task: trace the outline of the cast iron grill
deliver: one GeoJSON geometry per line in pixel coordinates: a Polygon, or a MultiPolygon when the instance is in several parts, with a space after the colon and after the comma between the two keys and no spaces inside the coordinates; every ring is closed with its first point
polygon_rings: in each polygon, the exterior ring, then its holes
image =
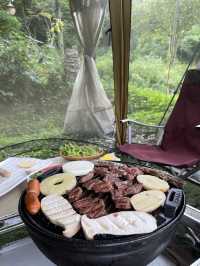
{"type": "MultiPolygon", "coordinates": [[[[85,240],[82,230],[75,236],[69,240],[62,235],[62,228],[54,225],[48,221],[41,211],[37,215],[33,216],[29,215],[25,208],[24,201],[25,191],[22,195],[19,202],[19,213],[27,228],[32,238],[41,251],[52,261],[57,265],[66,266],[121,266],[146,265],[150,262],[164,250],[168,244],[185,209],[185,196],[182,190],[182,198],[178,208],[177,207],[175,217],[167,220],[160,214],[164,212],[164,208],[157,211],[154,214],[158,221],[158,229],[151,233],[143,235],[120,236],[103,235],[99,235],[93,240],[85,240]]],[[[175,209],[171,205],[168,209],[172,208],[173,211],[175,209]]]]}

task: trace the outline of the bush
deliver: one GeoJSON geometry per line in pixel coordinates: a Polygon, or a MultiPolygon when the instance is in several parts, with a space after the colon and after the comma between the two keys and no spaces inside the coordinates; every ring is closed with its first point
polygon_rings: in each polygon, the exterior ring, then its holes
{"type": "MultiPolygon", "coordinates": [[[[194,51],[197,47],[200,41],[200,26],[198,25],[193,25],[191,29],[185,33],[185,35],[183,39],[182,39],[178,49],[178,55],[179,59],[186,62],[190,61],[193,55],[194,51]]],[[[200,53],[198,51],[198,54],[196,60],[197,61],[198,61],[200,57],[200,53]]]]}
{"type": "Polygon", "coordinates": [[[141,88],[137,87],[137,88],[132,85],[129,85],[129,117],[148,124],[157,124],[159,123],[164,112],[172,96],[173,95],[166,95],[165,93],[155,90],[153,90],[149,88],[141,88]]]}
{"type": "Polygon", "coordinates": [[[142,57],[147,56],[157,58],[161,58],[165,59],[167,57],[168,51],[168,36],[163,36],[159,34],[154,32],[155,33],[151,34],[149,33],[143,36],[138,35],[138,36],[137,40],[136,38],[137,44],[133,52],[133,57],[142,57]]]}
{"type": "MultiPolygon", "coordinates": [[[[168,80],[168,63],[164,61],[160,58],[144,57],[139,57],[130,63],[130,68],[129,85],[134,85],[137,89],[137,87],[142,88],[149,88],[158,90],[166,93],[171,92],[176,88],[185,70],[186,65],[181,63],[176,62],[171,69],[170,74],[169,83],[168,80]]],[[[113,97],[113,70],[112,55],[111,51],[109,51],[102,56],[97,57],[97,66],[101,79],[103,85],[106,91],[110,97],[113,97]]]]}
{"type": "Polygon", "coordinates": [[[1,36],[11,34],[9,33],[15,31],[19,31],[19,30],[21,26],[21,24],[15,16],[13,16],[9,15],[6,11],[2,10],[0,10],[0,30],[1,36]]]}
{"type": "Polygon", "coordinates": [[[7,102],[14,98],[23,100],[23,96],[26,95],[26,99],[29,97],[39,98],[43,93],[50,93],[54,92],[54,88],[60,88],[60,84],[64,86],[63,82],[63,65],[59,55],[56,49],[46,46],[40,47],[32,41],[21,32],[11,32],[7,38],[0,37],[0,94],[1,102],[7,102]],[[49,83],[53,76],[56,81],[55,87],[49,83]]]}
{"type": "Polygon", "coordinates": [[[173,91],[176,87],[183,74],[185,70],[185,65],[183,64],[177,63],[172,66],[170,73],[170,78],[168,83],[168,63],[165,62],[160,58],[143,57],[143,58],[140,57],[133,61],[130,65],[130,84],[134,84],[135,87],[155,89],[164,92],[173,91]]]}

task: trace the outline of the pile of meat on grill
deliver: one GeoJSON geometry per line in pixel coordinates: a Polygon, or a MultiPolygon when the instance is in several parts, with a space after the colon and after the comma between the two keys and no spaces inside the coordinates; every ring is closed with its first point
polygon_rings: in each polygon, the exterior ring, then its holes
{"type": "Polygon", "coordinates": [[[68,199],[78,213],[82,214],[86,214],[90,218],[95,218],[111,213],[115,211],[126,210],[132,209],[129,198],[143,190],[142,184],[139,184],[136,179],[137,175],[145,173],[137,167],[128,167],[127,165],[123,165],[107,164],[102,162],[95,165],[94,171],[82,177],[78,177],[78,185],[72,190],[68,194],[68,199]]]}

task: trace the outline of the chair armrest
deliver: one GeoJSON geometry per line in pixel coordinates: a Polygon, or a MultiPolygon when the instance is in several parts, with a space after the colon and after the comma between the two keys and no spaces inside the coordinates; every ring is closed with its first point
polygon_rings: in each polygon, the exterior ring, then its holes
{"type": "Polygon", "coordinates": [[[159,128],[164,129],[165,126],[161,125],[150,125],[140,122],[130,119],[124,119],[120,121],[123,123],[134,124],[146,127],[159,128]]]}
{"type": "MultiPolygon", "coordinates": [[[[130,119],[124,119],[120,121],[123,123],[127,123],[128,127],[127,131],[128,135],[128,143],[131,144],[132,140],[132,129],[131,125],[133,124],[145,127],[157,129],[162,129],[162,131],[164,130],[165,126],[159,125],[150,125],[140,122],[130,119]]],[[[159,137],[159,139],[158,143],[160,143],[161,139],[161,137],[159,137]]]]}

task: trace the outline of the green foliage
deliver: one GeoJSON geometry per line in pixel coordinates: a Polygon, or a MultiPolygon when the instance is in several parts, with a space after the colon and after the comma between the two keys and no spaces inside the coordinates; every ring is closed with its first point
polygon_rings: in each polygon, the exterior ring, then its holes
{"type": "MultiPolygon", "coordinates": [[[[198,25],[193,25],[191,29],[190,30],[186,32],[185,36],[181,41],[178,51],[178,55],[180,59],[186,61],[186,62],[190,60],[190,58],[192,58],[193,53],[197,46],[200,42],[200,26],[198,25]]],[[[200,55],[200,52],[199,52],[196,60],[199,59],[200,55]]]]}
{"type": "MultiPolygon", "coordinates": [[[[140,57],[133,61],[130,65],[129,92],[129,116],[141,121],[154,124],[159,122],[173,94],[167,94],[168,90],[172,91],[177,87],[178,82],[181,78],[186,66],[177,62],[173,67],[171,71],[169,83],[167,85],[167,77],[168,65],[161,59],[149,57],[144,58],[140,57]]],[[[113,89],[112,68],[112,56],[110,52],[104,55],[97,58],[97,65],[101,80],[110,98],[113,99],[113,89]]]]}
{"type": "Polygon", "coordinates": [[[28,84],[32,87],[36,85],[33,84],[40,84],[43,88],[48,85],[49,79],[52,79],[52,75],[57,77],[57,81],[61,83],[62,80],[63,70],[60,58],[56,50],[51,48],[47,46],[40,47],[32,41],[26,37],[23,33],[11,33],[7,39],[3,38],[0,38],[0,75],[1,77],[0,82],[1,86],[0,95],[5,96],[4,100],[8,99],[9,100],[11,96],[20,97],[22,92],[27,93],[26,97],[27,96],[34,96],[34,92],[23,87],[28,84]],[[15,86],[19,87],[17,92],[15,86]]]}
{"type": "MultiPolygon", "coordinates": [[[[168,59],[170,55],[170,47],[172,39],[175,38],[173,45],[175,49],[175,55],[177,49],[181,43],[183,39],[187,38],[187,36],[190,31],[192,27],[199,25],[200,21],[199,11],[200,7],[200,0],[182,0],[178,2],[173,0],[148,0],[140,1],[134,0],[133,3],[134,6],[132,14],[133,14],[132,19],[132,32],[133,36],[131,46],[135,48],[134,52],[134,56],[145,55],[164,58],[168,59]]],[[[197,38],[200,34],[196,32],[195,34],[197,38]]]]}
{"type": "Polygon", "coordinates": [[[135,86],[131,85],[129,87],[129,117],[148,124],[152,124],[154,125],[159,123],[164,112],[172,96],[171,95],[167,95],[157,90],[153,90],[149,88],[133,87],[135,86]]]}
{"type": "MultiPolygon", "coordinates": [[[[71,48],[72,44],[76,44],[77,37],[75,33],[69,8],[69,1],[59,0],[54,1],[50,0],[45,1],[39,0],[16,0],[14,4],[17,11],[15,16],[8,15],[6,11],[0,10],[0,102],[18,101],[31,100],[37,98],[42,98],[46,95],[53,95],[55,89],[62,89],[67,95],[66,87],[68,84],[65,77],[63,61],[64,48],[69,47],[71,48]],[[64,37],[62,36],[64,31],[64,37]]],[[[5,9],[7,2],[3,3],[5,9]]]]}
{"type": "Polygon", "coordinates": [[[187,205],[188,204],[196,208],[200,209],[200,199],[199,186],[195,184],[188,181],[184,187],[184,190],[186,194],[187,205]]]}
{"type": "Polygon", "coordinates": [[[172,66],[170,73],[170,78],[168,81],[168,75],[169,67],[167,63],[163,60],[161,58],[145,57],[140,57],[136,59],[130,64],[130,83],[133,83],[135,87],[147,88],[156,89],[163,92],[167,93],[168,91],[172,91],[175,89],[185,70],[186,66],[185,64],[181,64],[177,62],[177,63],[172,66]]]}
{"type": "Polygon", "coordinates": [[[33,40],[24,32],[22,30],[20,18],[8,15],[5,11],[0,11],[0,33],[2,33],[0,37],[0,91],[1,101],[10,101],[15,95],[15,100],[19,99],[23,100],[25,94],[25,98],[39,96],[43,92],[45,88],[48,88],[49,92],[54,91],[54,89],[62,86],[64,82],[63,78],[64,72],[61,58],[58,51],[48,44],[39,47],[38,43],[33,40]],[[54,85],[49,86],[49,82],[55,79],[54,85]]]}
{"type": "Polygon", "coordinates": [[[4,10],[0,10],[0,35],[3,36],[8,35],[12,32],[17,31],[19,31],[21,24],[16,17],[10,15],[4,10]]]}

